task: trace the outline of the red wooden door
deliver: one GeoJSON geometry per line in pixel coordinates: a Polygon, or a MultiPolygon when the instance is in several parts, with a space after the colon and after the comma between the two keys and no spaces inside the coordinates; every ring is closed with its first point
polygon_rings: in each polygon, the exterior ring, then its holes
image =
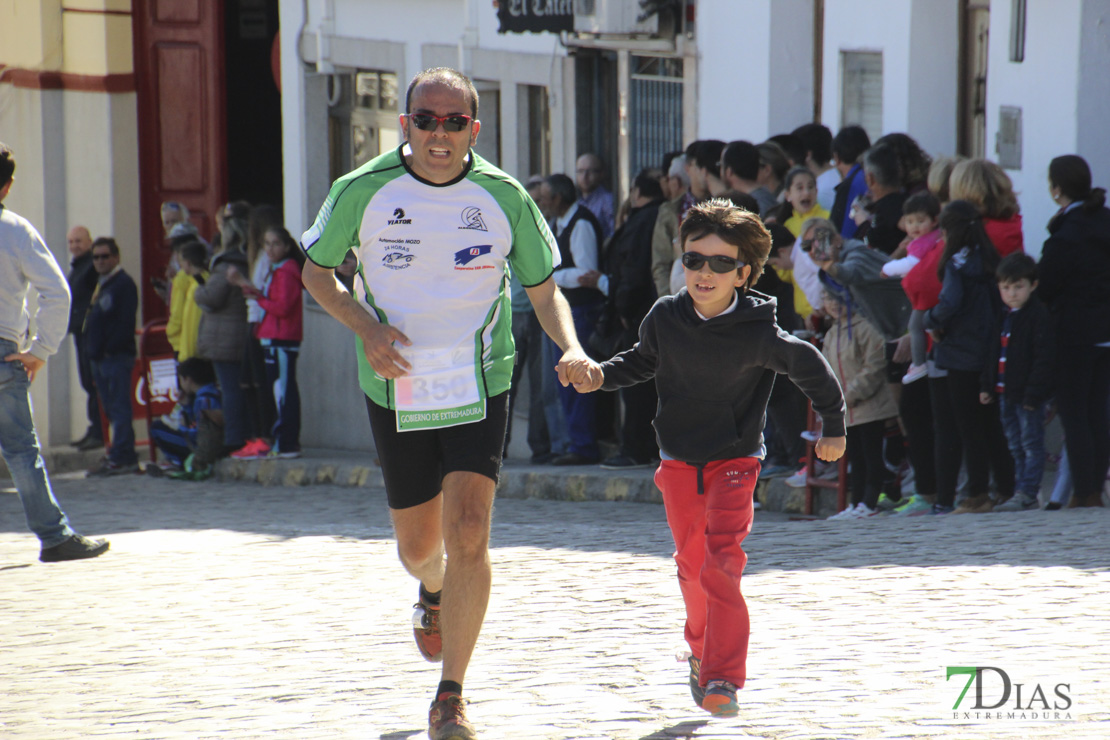
{"type": "Polygon", "coordinates": [[[163,276],[169,258],[160,217],[160,206],[163,201],[180,201],[188,207],[194,224],[206,240],[211,238],[215,228],[214,215],[227,199],[226,114],[224,74],[224,0],[135,0],[133,7],[138,118],[142,255],[142,305],[144,322],[167,315],[168,308],[150,287],[151,278],[163,276]]]}

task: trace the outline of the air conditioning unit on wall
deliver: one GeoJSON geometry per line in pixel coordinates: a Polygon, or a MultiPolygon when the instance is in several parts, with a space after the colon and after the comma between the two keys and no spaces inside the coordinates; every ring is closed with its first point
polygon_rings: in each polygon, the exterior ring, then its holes
{"type": "Polygon", "coordinates": [[[659,22],[658,15],[654,14],[642,22],[636,22],[643,11],[638,0],[575,0],[575,9],[574,30],[580,33],[634,35],[656,35],[659,31],[659,22]]]}

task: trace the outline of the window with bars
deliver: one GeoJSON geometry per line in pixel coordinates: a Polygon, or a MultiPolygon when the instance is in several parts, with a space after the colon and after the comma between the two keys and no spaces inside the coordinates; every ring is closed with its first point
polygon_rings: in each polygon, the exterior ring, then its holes
{"type": "Polygon", "coordinates": [[[882,112],[883,98],[882,90],[883,78],[883,61],[881,52],[841,51],[841,57],[841,127],[849,125],[861,125],[873,141],[883,134],[882,112]]]}
{"type": "Polygon", "coordinates": [[[659,57],[631,56],[631,68],[629,121],[630,149],[629,173],[633,177],[644,168],[662,166],[663,156],[669,152],[683,149],[683,59],[659,57]]]}

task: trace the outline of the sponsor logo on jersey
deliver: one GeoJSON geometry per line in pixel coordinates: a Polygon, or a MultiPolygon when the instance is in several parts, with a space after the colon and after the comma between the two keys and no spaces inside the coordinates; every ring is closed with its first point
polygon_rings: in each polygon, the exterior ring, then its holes
{"type": "Polygon", "coordinates": [[[489,244],[484,245],[478,245],[462,249],[455,252],[455,270],[495,269],[493,265],[477,265],[469,266],[472,261],[484,255],[490,255],[493,245],[489,244]]]}
{"type": "Polygon", "coordinates": [[[382,265],[388,269],[395,270],[407,269],[415,259],[415,255],[400,251],[393,251],[385,254],[382,259],[382,265]]]}
{"type": "Polygon", "coordinates": [[[466,229],[486,232],[487,228],[481,214],[480,208],[471,206],[462,210],[461,215],[461,219],[464,225],[457,228],[466,229]]]}
{"type": "Polygon", "coordinates": [[[394,210],[393,219],[387,220],[387,225],[399,225],[401,224],[408,225],[412,223],[412,218],[406,218],[405,212],[403,208],[398,207],[394,210]]]}

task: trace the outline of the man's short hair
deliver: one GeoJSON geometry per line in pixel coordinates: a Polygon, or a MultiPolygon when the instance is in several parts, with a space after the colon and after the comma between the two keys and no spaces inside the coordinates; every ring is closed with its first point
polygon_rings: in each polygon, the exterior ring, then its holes
{"type": "Polygon", "coordinates": [[[210,361],[194,356],[186,359],[180,362],[177,367],[177,374],[179,378],[188,378],[201,386],[205,386],[216,382],[216,377],[213,366],[210,361]]]}
{"type": "Polygon", "coordinates": [[[205,269],[208,264],[208,248],[202,242],[195,240],[191,240],[181,246],[180,253],[180,259],[184,262],[200,269],[205,269]]]}
{"type": "Polygon", "coordinates": [[[4,143],[0,141],[0,188],[4,187],[12,178],[14,174],[16,164],[13,151],[4,143]]]}
{"type": "Polygon", "coordinates": [[[866,131],[861,126],[851,125],[843,128],[837,133],[832,142],[832,151],[842,164],[855,164],[859,158],[871,145],[870,139],[866,131]]]}
{"type": "Polygon", "coordinates": [[[702,140],[696,140],[688,144],[684,151],[684,157],[687,165],[693,165],[696,161],[696,154],[698,148],[702,142],[702,140]]]}
{"type": "Polygon", "coordinates": [[[638,173],[634,179],[633,186],[638,190],[641,197],[645,197],[654,200],[663,198],[663,192],[658,178],[654,173],[658,171],[651,168],[645,168],[638,173]]]}
{"type": "Polygon", "coordinates": [[[797,136],[793,134],[778,134],[769,138],[768,141],[778,144],[782,149],[788,158],[795,165],[804,165],[806,161],[806,155],[807,149],[801,139],[797,136]]]}
{"type": "Polygon", "coordinates": [[[554,196],[568,206],[574,204],[577,200],[577,191],[574,181],[567,175],[560,173],[556,173],[547,177],[545,181],[554,196]]]}
{"type": "Polygon", "coordinates": [[[426,82],[436,82],[460,90],[469,98],[471,105],[471,116],[476,119],[478,115],[478,93],[471,79],[457,70],[447,67],[434,67],[422,71],[416,74],[409,83],[406,93],[406,114],[411,113],[411,102],[414,90],[419,84],[426,82]]]}
{"type": "Polygon", "coordinates": [[[909,196],[904,203],[902,211],[904,215],[917,214],[924,214],[935,220],[939,217],[941,207],[940,202],[936,196],[927,191],[920,191],[909,196]]]}
{"type": "Polygon", "coordinates": [[[899,189],[903,188],[903,181],[902,170],[897,152],[893,147],[885,143],[878,143],[867,150],[863,156],[863,163],[864,171],[872,176],[879,185],[886,188],[899,189]]]}
{"type": "Polygon", "coordinates": [[[695,162],[696,166],[719,178],[721,176],[720,169],[721,152],[727,147],[725,142],[718,140],[702,140],[696,150],[695,157],[695,162]]]}
{"type": "Polygon", "coordinates": [[[722,155],[724,167],[730,169],[735,176],[743,180],[755,181],[758,176],[759,164],[760,164],[759,153],[755,146],[749,141],[739,140],[728,143],[722,155]]]}
{"type": "Polygon", "coordinates": [[[715,235],[723,241],[737,247],[739,260],[752,268],[744,288],[753,287],[762,275],[764,265],[770,253],[772,240],[759,215],[735,206],[723,198],[712,198],[690,208],[684,216],[680,229],[680,242],[685,252],[690,243],[709,235],[715,235]]]}
{"type": "Polygon", "coordinates": [[[92,242],[92,250],[94,251],[99,246],[106,246],[112,256],[118,257],[120,254],[119,246],[114,238],[106,236],[101,236],[92,242]]]}
{"type": "Polygon", "coordinates": [[[1034,282],[1038,279],[1038,266],[1034,259],[1024,252],[1019,251],[1010,254],[1001,260],[996,270],[996,278],[999,283],[1011,283],[1025,279],[1034,282]]]}
{"type": "Polygon", "coordinates": [[[832,158],[832,146],[833,136],[829,128],[819,123],[809,123],[796,128],[792,133],[800,139],[805,149],[810,155],[814,162],[823,165],[829,163],[832,158]]]}

